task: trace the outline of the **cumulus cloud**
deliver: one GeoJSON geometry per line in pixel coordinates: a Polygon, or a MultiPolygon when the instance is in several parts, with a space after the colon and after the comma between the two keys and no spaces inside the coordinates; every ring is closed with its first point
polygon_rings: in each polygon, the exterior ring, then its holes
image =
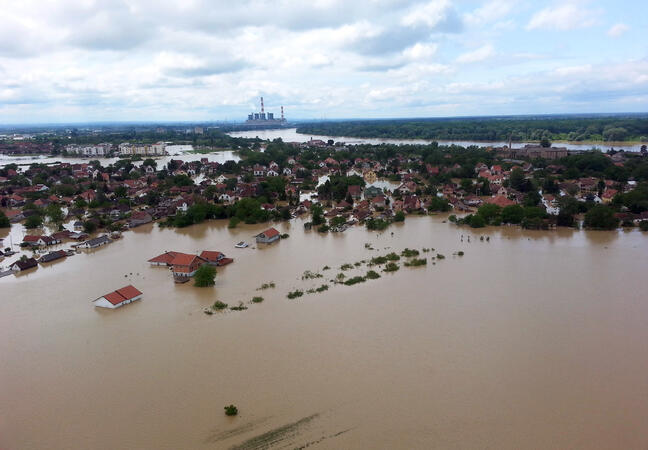
{"type": "MultiPolygon", "coordinates": [[[[535,29],[568,30],[593,24],[603,14],[585,0],[543,0],[539,3],[517,0],[312,0],[240,0],[236,2],[221,0],[8,0],[3,3],[0,31],[0,122],[67,120],[211,120],[242,118],[256,107],[257,97],[263,95],[272,111],[283,103],[289,118],[459,114],[535,112],[536,99],[558,108],[585,103],[589,91],[609,92],[604,103],[591,102],[590,111],[598,111],[610,101],[629,102],[623,92],[632,92],[637,99],[648,96],[648,71],[644,60],[624,61],[611,50],[601,51],[608,36],[592,29],[571,36],[568,42],[549,32],[539,41],[535,29]],[[571,89],[576,93],[569,98],[563,89],[571,89]]],[[[628,20],[607,30],[612,38],[640,25],[631,19],[642,15],[640,7],[628,11],[628,20]]],[[[629,46],[623,56],[630,58],[637,49],[629,46]]]]}
{"type": "Polygon", "coordinates": [[[467,52],[462,54],[457,57],[456,62],[461,63],[474,63],[484,61],[494,56],[495,54],[495,49],[491,44],[487,44],[477,49],[469,52],[467,52]]]}
{"type": "Polygon", "coordinates": [[[473,11],[465,15],[465,22],[472,26],[478,26],[495,22],[509,16],[516,5],[518,0],[491,0],[473,11]]]}
{"type": "Polygon", "coordinates": [[[527,25],[528,30],[540,29],[565,31],[592,26],[596,23],[597,12],[586,9],[582,4],[576,3],[567,3],[543,9],[534,14],[527,25]]]}
{"type": "Polygon", "coordinates": [[[619,37],[627,32],[630,28],[629,26],[623,23],[617,23],[608,29],[607,34],[609,36],[614,38],[619,37]]]}

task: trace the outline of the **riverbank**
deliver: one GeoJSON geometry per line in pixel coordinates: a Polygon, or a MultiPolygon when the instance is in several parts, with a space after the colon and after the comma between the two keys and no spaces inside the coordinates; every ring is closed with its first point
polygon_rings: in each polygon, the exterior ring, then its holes
{"type": "MultiPolygon", "coordinates": [[[[509,145],[508,141],[451,140],[419,139],[402,139],[367,137],[357,137],[298,133],[296,128],[276,130],[252,130],[228,133],[231,137],[258,138],[271,141],[280,137],[284,142],[294,142],[305,143],[312,139],[321,140],[325,142],[332,139],[336,142],[340,141],[350,145],[360,145],[364,144],[377,145],[381,144],[408,145],[427,145],[435,141],[441,145],[457,145],[466,147],[471,146],[485,147],[486,146],[499,147],[509,145]]],[[[564,146],[571,150],[591,150],[592,145],[606,151],[612,146],[617,150],[639,152],[644,143],[633,141],[625,143],[596,141],[590,142],[571,142],[555,141],[555,146],[564,146]]],[[[540,141],[512,142],[513,148],[521,148],[528,144],[536,144],[540,141]]]]}

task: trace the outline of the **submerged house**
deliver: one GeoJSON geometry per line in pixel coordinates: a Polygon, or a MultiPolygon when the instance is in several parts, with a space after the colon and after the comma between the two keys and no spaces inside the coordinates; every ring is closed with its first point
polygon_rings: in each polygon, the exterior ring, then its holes
{"type": "Polygon", "coordinates": [[[24,271],[32,268],[37,267],[37,261],[33,258],[25,258],[27,259],[22,259],[17,261],[10,266],[10,270],[15,271],[24,271]]]}
{"type": "Polygon", "coordinates": [[[234,260],[231,258],[227,258],[222,252],[216,251],[203,251],[200,255],[200,257],[206,260],[208,264],[218,266],[223,266],[231,263],[234,260]]]}
{"type": "Polygon", "coordinates": [[[38,261],[40,263],[46,263],[50,262],[67,257],[67,252],[63,250],[58,250],[46,254],[40,257],[38,261]]]}
{"type": "Polygon", "coordinates": [[[161,266],[163,265],[168,266],[172,265],[172,262],[175,257],[181,253],[178,252],[168,251],[164,253],[153,258],[147,261],[153,266],[161,266]]]}
{"type": "Polygon", "coordinates": [[[255,236],[257,243],[264,243],[268,244],[280,239],[280,235],[279,231],[274,228],[270,228],[255,236]]]}
{"type": "Polygon", "coordinates": [[[180,253],[173,260],[171,264],[174,281],[181,283],[187,282],[189,278],[194,276],[196,272],[202,265],[207,264],[207,260],[199,256],[195,255],[180,253]]]}
{"type": "Polygon", "coordinates": [[[113,241],[107,236],[101,236],[96,238],[95,238],[84,242],[78,245],[79,248],[96,248],[110,243],[113,241]]]}
{"type": "Polygon", "coordinates": [[[129,285],[107,294],[92,301],[96,307],[102,307],[112,309],[120,307],[124,305],[141,299],[143,294],[138,289],[131,285],[129,285]]]}

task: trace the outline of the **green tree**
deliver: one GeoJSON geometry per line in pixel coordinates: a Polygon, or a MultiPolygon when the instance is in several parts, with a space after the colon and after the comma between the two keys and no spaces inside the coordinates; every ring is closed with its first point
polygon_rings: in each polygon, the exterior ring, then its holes
{"type": "Polygon", "coordinates": [[[500,206],[493,204],[487,203],[483,205],[478,209],[477,215],[481,216],[486,224],[490,224],[494,222],[496,218],[500,215],[501,211],[502,210],[500,206]]]}
{"type": "Polygon", "coordinates": [[[25,223],[25,227],[28,229],[38,228],[38,227],[42,226],[42,217],[38,214],[33,214],[35,215],[31,215],[26,219],[25,223]]]}
{"type": "Polygon", "coordinates": [[[9,220],[5,213],[2,211],[0,211],[0,228],[6,228],[11,226],[9,225],[11,225],[9,220]]]}
{"type": "Polygon", "coordinates": [[[509,181],[511,187],[517,190],[523,190],[525,183],[525,178],[524,174],[522,170],[516,167],[511,173],[509,181]]]}
{"type": "Polygon", "coordinates": [[[605,205],[596,205],[589,210],[585,215],[584,225],[588,228],[603,229],[609,230],[617,228],[620,220],[616,217],[613,209],[605,205]]]}
{"type": "Polygon", "coordinates": [[[403,211],[401,210],[402,211],[397,211],[394,216],[394,221],[397,222],[404,222],[405,220],[405,215],[403,211]]]}
{"type": "Polygon", "coordinates": [[[523,208],[519,205],[511,205],[503,208],[501,214],[502,222],[506,223],[517,224],[521,223],[524,216],[524,212],[523,208]]]}
{"type": "Polygon", "coordinates": [[[50,222],[56,224],[61,224],[64,220],[64,216],[63,212],[59,206],[53,203],[46,206],[45,213],[49,219],[50,222]]]}
{"type": "Polygon", "coordinates": [[[206,287],[215,285],[216,270],[213,266],[206,264],[200,267],[196,272],[194,278],[194,285],[198,287],[206,287]]]}
{"type": "Polygon", "coordinates": [[[97,225],[95,221],[91,220],[86,220],[83,224],[84,231],[89,234],[90,234],[96,231],[97,227],[97,225]]]}
{"type": "Polygon", "coordinates": [[[313,225],[317,226],[318,225],[324,224],[325,220],[324,216],[323,215],[323,209],[321,205],[317,203],[313,203],[311,207],[312,221],[313,225]]]}

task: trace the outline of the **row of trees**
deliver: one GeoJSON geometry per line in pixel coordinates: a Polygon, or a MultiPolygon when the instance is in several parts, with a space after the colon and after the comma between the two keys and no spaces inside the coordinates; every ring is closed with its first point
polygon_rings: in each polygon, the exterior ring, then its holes
{"type": "Polygon", "coordinates": [[[297,131],[301,133],[340,136],[440,140],[460,140],[464,139],[484,141],[506,141],[510,138],[515,141],[540,141],[544,139],[583,141],[603,141],[648,140],[648,121],[645,116],[634,115],[625,117],[500,117],[473,119],[469,118],[463,119],[369,120],[309,123],[300,126],[297,131]]]}

